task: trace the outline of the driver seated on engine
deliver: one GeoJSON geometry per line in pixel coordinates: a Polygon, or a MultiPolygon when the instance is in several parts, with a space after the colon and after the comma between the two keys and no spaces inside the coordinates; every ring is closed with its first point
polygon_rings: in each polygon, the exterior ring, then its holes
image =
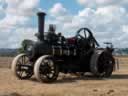
{"type": "Polygon", "coordinates": [[[49,28],[47,38],[48,42],[52,44],[56,44],[58,40],[58,37],[55,32],[55,26],[53,25],[49,25],[49,28]]]}
{"type": "Polygon", "coordinates": [[[66,40],[64,36],[63,36],[61,32],[59,32],[57,36],[58,36],[58,44],[63,45],[65,44],[65,40],[66,40]]]}

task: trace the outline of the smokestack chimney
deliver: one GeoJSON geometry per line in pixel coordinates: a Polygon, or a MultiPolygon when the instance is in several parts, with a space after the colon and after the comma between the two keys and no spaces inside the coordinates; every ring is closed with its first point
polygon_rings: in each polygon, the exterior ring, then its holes
{"type": "Polygon", "coordinates": [[[40,40],[44,40],[44,31],[45,19],[45,15],[47,15],[43,12],[39,12],[37,13],[38,17],[38,39],[40,40]]]}

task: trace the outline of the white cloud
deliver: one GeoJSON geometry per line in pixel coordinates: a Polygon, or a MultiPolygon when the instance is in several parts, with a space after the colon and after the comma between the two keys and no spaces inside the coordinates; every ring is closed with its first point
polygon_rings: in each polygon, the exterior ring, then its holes
{"type": "Polygon", "coordinates": [[[128,1],[126,0],[77,0],[78,3],[87,7],[87,6],[90,7],[104,6],[111,5],[119,5],[124,4],[128,1]]]}
{"type": "Polygon", "coordinates": [[[123,25],[122,27],[122,31],[128,33],[128,25],[123,25]]]}
{"type": "Polygon", "coordinates": [[[1,33],[0,38],[0,46],[3,48],[18,48],[21,44],[21,42],[25,39],[36,40],[36,37],[34,35],[37,29],[35,28],[26,28],[28,29],[24,28],[18,28],[15,30],[9,30],[11,29],[7,30],[6,29],[6,33],[5,31],[1,31],[0,35],[1,33]]]}
{"type": "Polygon", "coordinates": [[[37,28],[28,27],[30,28],[25,29],[27,28],[17,28],[14,33],[11,33],[11,37],[12,35],[11,39],[10,37],[8,41],[11,43],[11,46],[9,47],[14,48],[15,48],[19,47],[21,43],[24,39],[35,40],[36,40],[35,34],[37,30],[37,28]],[[15,38],[15,39],[14,40],[14,38],[15,38]],[[17,38],[19,39],[16,39],[17,38]]]}
{"type": "MultiPolygon", "coordinates": [[[[85,8],[81,10],[76,14],[71,14],[71,12],[62,5],[64,4],[58,3],[54,4],[54,5],[50,10],[49,8],[49,13],[50,17],[48,19],[46,23],[48,29],[48,24],[52,24],[50,23],[56,24],[58,31],[59,32],[63,32],[64,35],[69,37],[70,36],[74,36],[77,30],[82,27],[87,27],[91,29],[96,37],[100,43],[100,44],[106,41],[108,41],[113,42],[116,47],[128,47],[128,43],[125,41],[128,41],[128,21],[127,23],[128,17],[128,12],[127,8],[128,0],[81,0],[77,0],[79,3],[85,6],[85,8]]],[[[34,28],[27,26],[30,23],[28,22],[33,14],[35,14],[38,9],[38,4],[40,0],[0,0],[0,13],[1,11],[0,18],[0,47],[12,47],[10,48],[18,47],[23,39],[35,39],[34,33],[37,31],[37,28],[34,28]],[[2,17],[1,19],[1,14],[5,14],[2,17]]]]}
{"type": "Polygon", "coordinates": [[[7,48],[11,47],[12,48],[17,47],[19,46],[21,41],[26,38],[34,38],[34,34],[31,33],[36,32],[36,28],[32,28],[28,26],[29,24],[29,22],[28,22],[31,18],[36,12],[38,10],[38,6],[39,0],[0,0],[0,11],[2,11],[4,15],[0,21],[0,47],[4,48],[5,47],[9,47],[7,48]],[[26,27],[27,26],[29,27],[26,27]]]}
{"type": "MultiPolygon", "coordinates": [[[[59,11],[55,11],[56,14],[58,14],[55,19],[54,19],[57,25],[58,30],[62,32],[63,32],[64,35],[68,36],[75,35],[76,31],[80,28],[83,27],[87,27],[91,29],[96,37],[100,43],[100,44],[107,41],[110,42],[114,43],[115,47],[128,47],[128,44],[126,44],[126,37],[128,34],[126,34],[128,31],[128,26],[124,26],[127,25],[128,25],[128,21],[127,23],[128,18],[128,14],[126,9],[125,6],[115,6],[117,5],[112,6],[113,2],[115,2],[115,0],[103,0],[104,2],[103,2],[100,0],[78,0],[82,3],[86,3],[86,4],[93,1],[98,4],[103,4],[105,1],[108,5],[109,4],[108,6],[106,5],[95,8],[95,9],[87,7],[82,10],[79,11],[78,14],[77,14],[73,16],[71,13],[67,12],[65,14],[61,14],[59,11]],[[63,20],[68,22],[64,22],[58,18],[63,18],[65,19],[63,20]],[[69,18],[65,18],[65,16],[70,17],[70,21],[69,18]],[[120,41],[120,45],[119,43],[120,41]]],[[[66,8],[64,8],[62,4],[61,5],[60,9],[58,9],[56,10],[64,9],[68,11],[66,8]]],[[[53,13],[55,12],[51,12],[51,15],[55,14],[53,13]]],[[[56,7],[54,6],[52,9],[53,9],[56,7]]]]}
{"type": "Polygon", "coordinates": [[[9,14],[6,14],[5,18],[0,21],[0,26],[1,24],[0,28],[4,29],[3,30],[7,28],[10,29],[8,28],[12,29],[10,28],[16,28],[17,25],[20,25],[25,23],[29,18],[28,17],[20,16],[13,15],[9,14]]]}
{"type": "Polygon", "coordinates": [[[6,8],[7,13],[12,14],[18,15],[21,16],[21,15],[25,16],[29,16],[33,15],[34,12],[37,11],[37,6],[39,2],[39,0],[6,0],[6,2],[8,5],[7,10],[6,8]]]}
{"type": "Polygon", "coordinates": [[[56,17],[57,16],[63,16],[63,15],[67,14],[67,12],[66,7],[65,9],[61,3],[57,3],[53,6],[54,7],[50,9],[50,11],[51,15],[56,17]]]}

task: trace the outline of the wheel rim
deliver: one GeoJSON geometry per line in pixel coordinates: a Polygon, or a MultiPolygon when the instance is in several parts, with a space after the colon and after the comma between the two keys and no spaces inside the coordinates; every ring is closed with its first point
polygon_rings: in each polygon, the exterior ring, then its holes
{"type": "Polygon", "coordinates": [[[46,59],[42,60],[42,61],[39,68],[40,77],[44,79],[44,78],[47,79],[47,78],[50,79],[54,79],[56,75],[56,71],[55,73],[56,69],[56,68],[53,61],[50,59],[46,59]]]}
{"type": "Polygon", "coordinates": [[[17,77],[21,78],[19,79],[23,79],[30,78],[32,76],[32,72],[29,67],[27,67],[24,65],[30,64],[28,57],[25,55],[22,56],[17,60],[16,69],[15,69],[17,77]]]}
{"type": "Polygon", "coordinates": [[[112,74],[113,69],[113,66],[114,64],[112,56],[111,56],[108,54],[103,53],[99,58],[99,60],[97,62],[98,74],[99,72],[100,76],[106,76],[109,72],[109,76],[111,72],[112,74]]]}

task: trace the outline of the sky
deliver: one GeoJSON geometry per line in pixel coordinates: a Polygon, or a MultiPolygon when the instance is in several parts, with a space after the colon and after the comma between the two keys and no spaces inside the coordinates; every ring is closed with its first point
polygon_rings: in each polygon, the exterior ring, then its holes
{"type": "Polygon", "coordinates": [[[79,28],[84,27],[90,28],[90,29],[102,47],[103,46],[103,42],[112,42],[116,48],[128,48],[128,0],[0,0],[0,48],[16,48],[20,47],[21,43],[24,39],[27,39],[36,40],[36,37],[33,35],[38,32],[37,23],[38,25],[36,12],[43,11],[48,15],[46,15],[45,26],[45,30],[47,33],[48,25],[51,24],[55,24],[56,26],[56,31],[58,32],[62,32],[62,34],[66,37],[70,37],[74,36],[79,28]]]}

